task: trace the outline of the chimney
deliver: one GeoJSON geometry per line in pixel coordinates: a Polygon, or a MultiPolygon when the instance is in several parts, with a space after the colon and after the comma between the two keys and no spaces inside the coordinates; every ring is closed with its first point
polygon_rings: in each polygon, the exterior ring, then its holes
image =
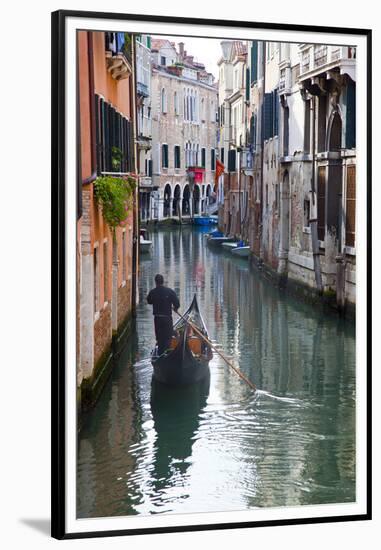
{"type": "Polygon", "coordinates": [[[223,53],[223,57],[225,61],[230,61],[232,52],[232,41],[222,41],[221,44],[222,49],[223,53]]]}
{"type": "Polygon", "coordinates": [[[185,43],[181,42],[177,45],[179,45],[180,58],[183,59],[184,57],[184,44],[185,43]]]}

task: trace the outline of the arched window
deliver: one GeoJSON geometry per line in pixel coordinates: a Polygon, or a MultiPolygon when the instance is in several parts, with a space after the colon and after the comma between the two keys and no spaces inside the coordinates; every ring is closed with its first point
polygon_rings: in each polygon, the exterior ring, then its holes
{"type": "Polygon", "coordinates": [[[163,88],[162,87],[161,94],[161,112],[163,113],[167,113],[167,97],[166,90],[163,88]]]}
{"type": "Polygon", "coordinates": [[[187,102],[186,93],[186,89],[184,89],[183,92],[183,116],[185,121],[186,119],[187,110],[186,106],[187,102]]]}
{"type": "Polygon", "coordinates": [[[180,114],[178,112],[178,96],[176,90],[174,93],[174,114],[176,115],[180,114]]]}
{"type": "Polygon", "coordinates": [[[203,97],[201,100],[201,121],[205,121],[205,102],[203,97]]]}

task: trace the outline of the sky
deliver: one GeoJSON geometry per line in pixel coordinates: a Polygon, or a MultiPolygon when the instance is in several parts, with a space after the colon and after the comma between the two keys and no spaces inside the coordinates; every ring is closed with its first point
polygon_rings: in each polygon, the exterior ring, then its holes
{"type": "Polygon", "coordinates": [[[165,36],[151,35],[154,37],[166,39],[176,43],[177,51],[179,42],[184,42],[184,48],[187,52],[188,55],[194,55],[194,61],[205,64],[206,70],[214,75],[216,81],[218,78],[218,71],[217,62],[222,55],[222,52],[219,39],[186,37],[182,36],[165,36]]]}

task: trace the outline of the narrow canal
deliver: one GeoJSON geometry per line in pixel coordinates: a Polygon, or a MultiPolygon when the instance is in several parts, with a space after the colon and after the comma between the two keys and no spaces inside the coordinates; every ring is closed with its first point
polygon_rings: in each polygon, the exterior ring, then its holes
{"type": "Polygon", "coordinates": [[[173,513],[240,510],[257,507],[353,502],[355,498],[355,333],[353,324],[284,295],[249,269],[247,261],[207,248],[201,230],[183,228],[151,232],[155,253],[140,260],[140,301],[137,314],[137,335],[132,344],[125,349],[96,407],[85,419],[78,441],[78,517],[98,517],[137,514],[173,513]],[[211,338],[219,343],[226,353],[235,358],[243,372],[256,384],[259,390],[255,393],[232,372],[216,354],[211,362],[211,381],[199,391],[192,388],[181,391],[151,391],[152,368],[149,357],[154,344],[152,309],[144,301],[156,273],[163,273],[166,283],[179,294],[182,312],[188,306],[195,291],[211,338]]]}

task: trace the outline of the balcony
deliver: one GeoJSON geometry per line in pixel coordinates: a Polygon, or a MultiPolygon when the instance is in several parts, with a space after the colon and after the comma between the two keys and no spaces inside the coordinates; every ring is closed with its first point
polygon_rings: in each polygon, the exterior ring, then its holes
{"type": "Polygon", "coordinates": [[[330,72],[339,70],[340,75],[347,74],[355,81],[356,79],[356,48],[347,46],[314,45],[308,44],[304,44],[300,46],[301,61],[299,81],[302,82],[305,80],[320,76],[324,76],[330,78],[330,72]]]}
{"type": "Polygon", "coordinates": [[[152,177],[148,176],[141,176],[139,179],[139,186],[142,187],[146,188],[148,187],[152,187],[152,177]]]}
{"type": "Polygon", "coordinates": [[[283,68],[280,68],[279,89],[279,94],[290,94],[291,92],[291,70],[290,66],[287,66],[283,68]]]}
{"type": "Polygon", "coordinates": [[[111,73],[112,78],[116,80],[122,80],[128,78],[132,73],[132,38],[126,33],[105,32],[105,39],[106,59],[108,71],[111,73]]]}
{"type": "Polygon", "coordinates": [[[142,97],[149,97],[149,90],[147,85],[141,82],[137,81],[137,94],[142,97]]]}
{"type": "Polygon", "coordinates": [[[202,183],[204,179],[205,169],[205,168],[197,166],[190,166],[187,168],[187,172],[188,176],[194,176],[194,182],[197,183],[202,183]]]}

